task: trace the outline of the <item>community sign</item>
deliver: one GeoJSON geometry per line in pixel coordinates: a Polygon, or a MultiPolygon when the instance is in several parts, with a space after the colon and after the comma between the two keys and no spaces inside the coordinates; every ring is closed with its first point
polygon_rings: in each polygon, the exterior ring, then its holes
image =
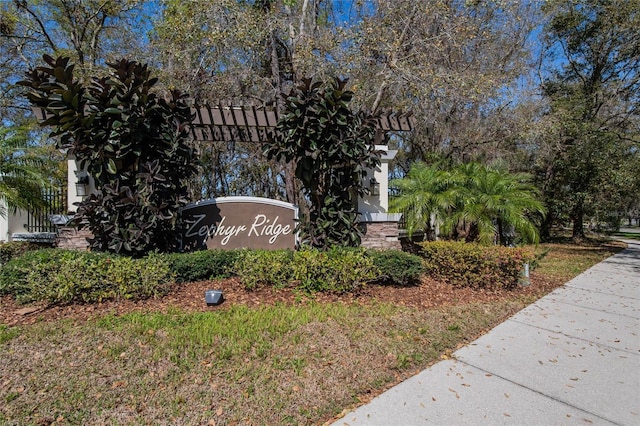
{"type": "Polygon", "coordinates": [[[191,204],[182,209],[181,215],[183,226],[182,247],[184,251],[190,251],[207,249],[235,249],[239,248],[272,249],[295,248],[297,240],[295,231],[298,214],[298,209],[295,205],[277,200],[255,197],[224,197],[199,202],[191,204]]]}

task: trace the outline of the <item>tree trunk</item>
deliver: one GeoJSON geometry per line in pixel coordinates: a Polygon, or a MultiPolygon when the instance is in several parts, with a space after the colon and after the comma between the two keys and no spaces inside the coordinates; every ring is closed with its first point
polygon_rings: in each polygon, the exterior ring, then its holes
{"type": "Polygon", "coordinates": [[[555,219],[554,215],[549,211],[545,217],[543,218],[540,229],[540,239],[543,241],[548,241],[551,236],[551,228],[555,219]]]}
{"type": "Polygon", "coordinates": [[[571,217],[573,224],[572,238],[574,242],[581,242],[585,237],[583,220],[584,222],[584,211],[582,203],[580,203],[574,207],[571,217]]]}

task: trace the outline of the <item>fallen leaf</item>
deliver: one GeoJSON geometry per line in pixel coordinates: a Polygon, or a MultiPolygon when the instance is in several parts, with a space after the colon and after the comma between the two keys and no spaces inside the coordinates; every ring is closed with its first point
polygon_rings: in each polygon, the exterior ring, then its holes
{"type": "Polygon", "coordinates": [[[113,382],[111,386],[111,389],[114,389],[119,387],[123,387],[127,385],[127,382],[125,381],[115,381],[117,382],[113,382]]]}
{"type": "Polygon", "coordinates": [[[22,316],[28,315],[35,312],[42,310],[42,308],[34,307],[27,307],[25,308],[19,309],[15,311],[14,310],[14,314],[22,316]]]}

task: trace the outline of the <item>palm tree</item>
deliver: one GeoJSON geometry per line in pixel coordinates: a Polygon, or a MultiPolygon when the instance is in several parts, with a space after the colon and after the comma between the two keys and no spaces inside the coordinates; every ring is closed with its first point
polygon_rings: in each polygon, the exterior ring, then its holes
{"type": "Polygon", "coordinates": [[[391,186],[398,189],[399,195],[390,199],[390,211],[402,213],[406,223],[406,230],[410,237],[417,231],[425,231],[427,240],[435,240],[435,232],[434,228],[446,216],[447,212],[454,204],[453,193],[451,189],[451,173],[441,168],[440,164],[427,165],[423,163],[414,163],[405,178],[391,181],[391,186]]]}
{"type": "Polygon", "coordinates": [[[488,166],[475,162],[459,165],[454,169],[452,181],[455,189],[456,205],[453,213],[444,225],[450,229],[458,223],[469,223],[469,231],[466,237],[467,241],[476,240],[484,244],[498,243],[504,245],[511,244],[510,230],[514,231],[526,242],[538,242],[539,238],[538,230],[530,217],[535,214],[544,215],[546,210],[538,198],[539,192],[531,182],[531,176],[524,173],[510,173],[506,168],[499,166],[488,166]]]}
{"type": "Polygon", "coordinates": [[[1,127],[0,132],[0,216],[6,217],[8,211],[14,212],[18,209],[29,209],[46,206],[46,202],[43,197],[43,188],[50,186],[48,175],[48,160],[34,153],[35,147],[29,145],[28,131],[21,127],[1,127]]]}
{"type": "Polygon", "coordinates": [[[477,241],[483,244],[499,243],[506,246],[511,243],[513,233],[517,233],[524,242],[537,242],[539,238],[538,231],[530,216],[537,214],[543,215],[546,211],[543,205],[538,199],[538,191],[531,183],[531,176],[523,173],[511,173],[505,168],[497,165],[489,166],[474,162],[457,166],[451,170],[443,169],[438,163],[428,166],[422,163],[415,163],[405,178],[394,180],[391,184],[399,190],[399,195],[390,199],[390,212],[403,212],[409,237],[416,231],[425,230],[427,234],[427,239],[433,239],[432,227],[437,224],[443,232],[457,239],[461,229],[465,230],[465,240],[470,241],[477,241]]]}

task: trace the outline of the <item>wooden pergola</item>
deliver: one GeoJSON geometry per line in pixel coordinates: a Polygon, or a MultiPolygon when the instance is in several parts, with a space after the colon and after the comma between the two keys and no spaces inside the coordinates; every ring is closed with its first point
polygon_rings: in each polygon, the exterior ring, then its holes
{"type": "MultiPolygon", "coordinates": [[[[268,109],[249,106],[213,106],[208,105],[192,107],[192,112],[195,116],[191,123],[190,130],[195,140],[211,141],[267,142],[270,133],[276,128],[279,117],[278,112],[274,109],[268,109]]],[[[382,132],[395,131],[413,131],[413,117],[409,115],[398,115],[391,113],[383,113],[376,118],[377,126],[382,132]]]]}
{"type": "MultiPolygon", "coordinates": [[[[197,105],[191,108],[191,112],[194,117],[189,126],[191,134],[195,140],[217,142],[267,142],[271,133],[275,130],[279,117],[278,112],[274,109],[263,108],[251,106],[224,106],[220,105],[214,106],[209,105],[201,106],[197,105]]],[[[378,130],[384,133],[391,131],[411,131],[414,127],[414,117],[410,114],[399,115],[391,112],[386,112],[377,116],[376,120],[378,130]]],[[[45,120],[47,114],[43,108],[36,107],[32,110],[39,121],[45,120]]]]}

